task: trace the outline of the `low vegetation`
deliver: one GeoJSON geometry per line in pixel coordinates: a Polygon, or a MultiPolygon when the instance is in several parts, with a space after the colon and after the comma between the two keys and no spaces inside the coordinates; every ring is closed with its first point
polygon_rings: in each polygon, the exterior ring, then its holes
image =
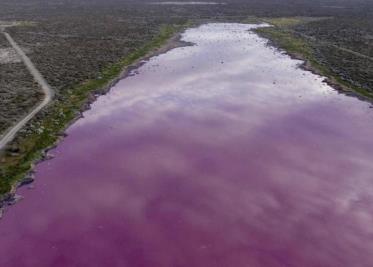
{"type": "Polygon", "coordinates": [[[16,139],[13,144],[4,154],[0,156],[1,161],[0,174],[0,194],[8,192],[11,188],[12,184],[22,178],[26,172],[30,170],[31,166],[34,161],[42,158],[42,153],[43,149],[52,146],[58,139],[67,125],[78,115],[82,107],[88,104],[90,98],[95,94],[103,93],[107,87],[122,71],[127,66],[133,63],[137,60],[143,57],[152,50],[160,47],[176,32],[180,30],[183,26],[179,25],[177,26],[165,26],[161,28],[159,34],[149,42],[134,51],[120,61],[105,68],[100,73],[99,78],[88,80],[71,90],[67,90],[60,94],[60,99],[56,100],[53,105],[37,118],[32,123],[29,129],[24,130],[16,139]]]}
{"type": "MultiPolygon", "coordinates": [[[[369,53],[365,54],[362,51],[350,46],[344,45],[351,42],[344,42],[330,41],[330,36],[326,34],[324,38],[320,33],[317,37],[316,33],[311,36],[307,30],[314,27],[313,24],[337,24],[340,19],[330,18],[319,18],[295,17],[293,18],[264,18],[263,21],[270,23],[273,27],[257,29],[257,32],[264,37],[269,39],[274,45],[281,48],[294,57],[302,59],[306,61],[307,66],[320,74],[329,78],[329,81],[341,90],[350,94],[355,94],[368,100],[373,100],[373,58],[370,58],[369,53]],[[353,48],[357,50],[349,49],[353,48]]],[[[361,29],[355,29],[359,33],[361,29]]]]}

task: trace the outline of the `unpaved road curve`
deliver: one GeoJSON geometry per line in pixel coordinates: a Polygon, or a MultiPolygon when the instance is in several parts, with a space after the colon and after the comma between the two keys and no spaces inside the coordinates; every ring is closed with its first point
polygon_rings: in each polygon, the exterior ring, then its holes
{"type": "Polygon", "coordinates": [[[40,86],[44,92],[45,96],[42,102],[37,106],[25,117],[21,120],[15,125],[1,138],[0,143],[0,150],[4,149],[5,146],[14,139],[15,136],[23,127],[28,122],[42,109],[48,104],[50,103],[53,97],[54,93],[52,89],[31,61],[30,59],[23,51],[9,34],[2,29],[0,29],[3,34],[20,57],[25,65],[32,75],[34,79],[40,86]]]}

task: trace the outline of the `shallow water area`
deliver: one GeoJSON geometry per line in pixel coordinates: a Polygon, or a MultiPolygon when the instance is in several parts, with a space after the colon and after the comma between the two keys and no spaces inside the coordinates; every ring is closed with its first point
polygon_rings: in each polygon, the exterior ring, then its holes
{"type": "Polygon", "coordinates": [[[339,94],[323,82],[323,78],[298,68],[300,63],[266,45],[266,41],[248,30],[257,26],[244,24],[208,24],[185,31],[183,40],[197,45],[177,48],[151,59],[127,78],[122,80],[106,95],[99,98],[77,123],[68,129],[68,137],[52,152],[56,157],[37,166],[35,187],[18,190],[24,199],[6,212],[0,223],[0,266],[128,266],[155,267],[193,266],[308,267],[373,266],[373,174],[373,111],[367,103],[339,94]]]}

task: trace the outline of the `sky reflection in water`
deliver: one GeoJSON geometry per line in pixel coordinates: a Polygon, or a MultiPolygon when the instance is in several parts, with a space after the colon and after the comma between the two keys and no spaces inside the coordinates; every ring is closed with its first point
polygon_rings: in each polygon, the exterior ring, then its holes
{"type": "Polygon", "coordinates": [[[257,266],[274,267],[285,266],[308,267],[373,266],[373,198],[372,194],[373,178],[373,111],[367,103],[339,94],[324,83],[322,78],[296,68],[301,63],[266,46],[266,41],[247,31],[253,26],[238,24],[209,24],[185,32],[183,39],[197,44],[191,47],[178,48],[152,59],[139,69],[137,74],[120,81],[108,95],[99,98],[77,123],[68,130],[69,135],[53,152],[57,158],[38,165],[34,190],[24,188],[19,191],[26,198],[8,211],[0,222],[0,266],[204,266],[257,266]]]}

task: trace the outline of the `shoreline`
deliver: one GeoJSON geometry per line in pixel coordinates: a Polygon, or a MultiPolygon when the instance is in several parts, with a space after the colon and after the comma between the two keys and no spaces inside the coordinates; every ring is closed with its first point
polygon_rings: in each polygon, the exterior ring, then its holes
{"type": "Polygon", "coordinates": [[[337,80],[338,76],[337,75],[325,73],[321,68],[314,65],[319,65],[316,59],[314,63],[306,56],[299,52],[295,52],[285,48],[278,42],[282,42],[274,39],[276,38],[272,36],[271,37],[271,33],[262,32],[257,29],[253,31],[259,36],[267,41],[267,45],[276,49],[280,52],[288,56],[292,59],[298,60],[302,62],[298,67],[306,71],[308,71],[325,79],[322,81],[324,82],[335,90],[339,93],[349,97],[353,97],[365,102],[372,104],[373,109],[373,95],[369,92],[364,92],[369,95],[359,92],[359,90],[355,89],[351,86],[337,80]]]}
{"type": "Polygon", "coordinates": [[[180,29],[177,29],[175,33],[160,46],[147,52],[146,55],[134,60],[131,64],[124,66],[118,75],[112,79],[104,86],[91,91],[88,95],[86,102],[80,107],[79,112],[74,118],[65,125],[63,130],[59,133],[57,133],[58,137],[56,141],[51,145],[45,148],[41,152],[41,158],[34,160],[31,164],[31,168],[25,173],[24,177],[13,184],[10,191],[2,195],[0,193],[0,221],[9,206],[10,207],[19,201],[23,199],[23,197],[17,194],[17,190],[22,187],[31,184],[34,180],[35,168],[37,164],[53,158],[53,156],[47,153],[52,150],[67,136],[66,130],[72,125],[80,119],[84,117],[83,113],[91,108],[91,104],[95,102],[99,97],[105,95],[120,81],[130,76],[131,71],[139,68],[152,58],[168,52],[169,51],[176,48],[190,46],[195,44],[187,42],[181,40],[182,33],[188,28],[184,26],[180,29]]]}

